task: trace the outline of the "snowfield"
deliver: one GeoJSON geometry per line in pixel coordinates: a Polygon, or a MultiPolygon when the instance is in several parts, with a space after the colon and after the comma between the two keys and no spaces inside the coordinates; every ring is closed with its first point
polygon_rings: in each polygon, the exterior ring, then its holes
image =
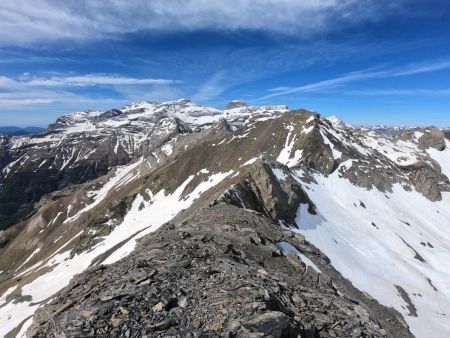
{"type": "MultiPolygon", "coordinates": [[[[37,263],[20,274],[24,275],[45,268],[51,268],[51,270],[22,287],[22,295],[30,295],[33,300],[16,303],[12,301],[6,304],[6,296],[14,291],[15,287],[5,293],[0,299],[0,304],[5,306],[0,307],[0,337],[4,336],[26,319],[20,333],[25,333],[32,322],[29,318],[39,306],[33,303],[49,300],[54,293],[66,286],[74,275],[88,268],[93,260],[100,255],[113,248],[119,246],[102,264],[111,264],[131,253],[135,247],[137,240],[145,235],[158,229],[161,225],[170,220],[180,211],[189,207],[200,195],[219,183],[235,172],[230,172],[212,174],[199,184],[189,195],[182,197],[183,191],[195,176],[191,176],[184,182],[171,194],[166,195],[164,189],[153,195],[151,191],[147,190],[147,196],[138,195],[132,204],[131,210],[127,213],[122,223],[116,227],[113,231],[91,250],[70,258],[70,251],[62,252],[67,243],[45,261],[37,263]]],[[[139,162],[128,167],[120,168],[100,190],[90,193],[95,199],[93,203],[87,206],[74,216],[67,220],[72,221],[83,213],[99,204],[109,193],[113,193],[138,166],[139,162]]],[[[72,240],[81,235],[84,231],[80,231],[72,240]]],[[[205,174],[204,170],[197,174],[205,174]]]]}
{"type": "MultiPolygon", "coordinates": [[[[400,185],[395,185],[392,193],[384,193],[374,189],[369,191],[351,184],[348,180],[340,178],[337,170],[329,176],[315,175],[317,183],[305,184],[309,187],[308,194],[317,207],[317,215],[308,214],[307,205],[301,205],[297,213],[296,221],[300,228],[299,232],[329,257],[334,267],[353,283],[355,287],[368,293],[382,304],[393,307],[403,315],[413,334],[419,337],[447,337],[450,331],[450,242],[450,193],[444,193],[442,202],[432,202],[415,191],[407,192],[400,185]],[[408,296],[402,295],[401,288],[408,296]]],[[[450,161],[441,161],[450,155],[450,148],[443,152],[439,152],[441,165],[445,165],[444,170],[450,170],[450,161]]],[[[351,165],[351,160],[341,164],[341,166],[351,165]]],[[[297,172],[299,178],[303,172],[297,172]]]]}

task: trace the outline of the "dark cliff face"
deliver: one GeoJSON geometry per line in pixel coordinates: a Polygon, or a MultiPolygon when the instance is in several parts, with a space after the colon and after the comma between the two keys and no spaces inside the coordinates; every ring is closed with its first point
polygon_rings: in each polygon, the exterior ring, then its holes
{"type": "Polygon", "coordinates": [[[259,214],[224,204],[220,204],[196,212],[186,220],[165,225],[156,232],[143,238],[138,247],[130,256],[112,265],[94,267],[78,276],[47,305],[36,312],[33,325],[28,332],[29,337],[124,337],[198,336],[211,337],[299,337],[412,337],[397,313],[380,305],[355,289],[333,269],[325,256],[298,235],[286,230],[259,214]],[[298,254],[309,256],[315,263],[306,265],[298,254]]]}
{"type": "Polygon", "coordinates": [[[84,139],[79,142],[73,143],[69,140],[48,150],[44,147],[29,148],[25,146],[12,150],[8,142],[0,151],[0,161],[11,162],[6,158],[24,158],[28,159],[9,172],[4,171],[0,178],[0,230],[4,229],[29,215],[37,206],[41,199],[50,193],[70,186],[80,184],[99,177],[105,175],[111,167],[126,164],[138,155],[114,151],[115,137],[105,138],[84,139]]]}

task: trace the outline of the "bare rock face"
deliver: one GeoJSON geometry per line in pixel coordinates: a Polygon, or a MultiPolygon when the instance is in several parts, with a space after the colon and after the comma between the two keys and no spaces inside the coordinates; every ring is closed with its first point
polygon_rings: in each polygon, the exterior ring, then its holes
{"type": "Polygon", "coordinates": [[[155,233],[143,238],[135,252],[115,264],[95,267],[78,276],[49,303],[37,311],[33,325],[28,331],[28,337],[157,337],[168,336],[191,337],[360,337],[413,337],[398,318],[396,312],[383,307],[356,290],[348,283],[344,282],[319,251],[291,232],[282,229],[264,217],[232,206],[221,204],[197,212],[188,219],[176,224],[166,224],[155,233]],[[305,264],[294,250],[309,255],[320,267],[320,272],[305,264]],[[280,250],[280,242],[295,249],[288,253],[280,250]]]}
{"type": "Polygon", "coordinates": [[[339,169],[342,176],[346,178],[354,184],[369,190],[373,189],[377,189],[384,192],[391,192],[393,184],[398,183],[405,183],[406,181],[404,174],[399,168],[392,166],[387,166],[382,168],[376,167],[376,162],[372,163],[366,160],[358,160],[348,167],[342,167],[339,169]]]}
{"type": "Polygon", "coordinates": [[[149,132],[146,139],[143,143],[143,150],[142,152],[143,156],[147,158],[151,156],[151,154],[159,150],[160,147],[177,136],[183,134],[192,133],[192,129],[182,121],[177,118],[167,117],[168,118],[163,118],[157,122],[153,128],[149,132]]]}
{"type": "Polygon", "coordinates": [[[409,177],[411,181],[414,185],[417,191],[421,192],[425,196],[429,199],[433,201],[438,201],[442,199],[442,191],[448,191],[450,182],[447,177],[440,172],[440,170],[426,163],[421,162],[416,165],[411,167],[408,173],[409,177]]]}
{"type": "Polygon", "coordinates": [[[226,110],[228,110],[236,108],[247,107],[247,104],[245,102],[236,100],[233,100],[228,103],[226,107],[226,110]]]}
{"type": "Polygon", "coordinates": [[[436,149],[440,151],[444,150],[446,146],[445,143],[444,132],[438,128],[434,127],[430,127],[420,130],[424,133],[423,134],[419,139],[419,147],[423,149],[435,148],[436,149]]]}
{"type": "Polygon", "coordinates": [[[296,215],[296,211],[300,203],[309,204],[313,212],[315,209],[307,194],[297,182],[290,177],[290,172],[288,167],[275,162],[269,162],[259,159],[247,168],[243,177],[243,181],[234,185],[223,194],[218,201],[223,201],[237,206],[243,208],[255,210],[274,220],[279,220],[291,225],[297,226],[295,221],[296,215]]]}

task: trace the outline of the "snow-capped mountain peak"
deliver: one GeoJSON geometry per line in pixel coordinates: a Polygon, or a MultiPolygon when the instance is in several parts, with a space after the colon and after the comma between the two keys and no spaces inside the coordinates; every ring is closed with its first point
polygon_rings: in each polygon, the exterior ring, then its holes
{"type": "MultiPolygon", "coordinates": [[[[186,261],[174,262],[190,273],[169,277],[202,276],[202,280],[213,281],[226,277],[221,270],[201,270],[207,264],[223,265],[224,259],[212,261],[215,252],[225,253],[233,262],[230,275],[247,270],[260,281],[274,283],[274,293],[261,293],[251,307],[269,306],[272,311],[282,308],[296,309],[304,302],[303,313],[317,313],[313,303],[302,300],[308,292],[325,304],[338,303],[348,309],[345,316],[358,317],[366,333],[386,332],[385,337],[411,337],[409,329],[420,338],[430,332],[443,337],[450,327],[442,318],[450,314],[448,274],[450,201],[450,137],[443,130],[433,127],[410,130],[398,136],[387,136],[366,128],[352,127],[335,118],[325,119],[316,113],[304,110],[289,111],[286,106],[255,107],[235,101],[222,111],[183,100],[159,103],[138,101],[119,109],[63,115],[45,134],[26,137],[4,137],[0,139],[0,194],[12,196],[0,206],[1,223],[6,230],[0,233],[0,274],[3,281],[0,285],[0,336],[14,329],[31,327],[44,336],[54,321],[62,329],[84,327],[98,328],[109,320],[121,327],[117,317],[134,310],[126,302],[109,318],[92,304],[107,304],[116,299],[131,299],[102,286],[101,295],[86,289],[82,296],[65,289],[62,296],[53,294],[68,283],[73,276],[92,266],[83,285],[96,285],[95,269],[119,269],[124,259],[143,274],[123,282],[143,287],[159,285],[151,278],[164,274],[165,267],[152,272],[138,255],[173,255],[164,242],[170,236],[186,261]],[[141,248],[137,240],[162,228],[164,233],[157,246],[141,248]],[[198,251],[194,242],[215,243],[229,249],[198,251]],[[227,237],[231,231],[249,237],[250,249],[227,237]],[[303,271],[284,280],[278,273],[290,264],[303,271]],[[293,279],[304,291],[280,296],[293,279]],[[211,220],[222,232],[220,236],[198,232],[201,227],[211,229],[211,220]],[[203,214],[192,234],[186,231],[185,224],[203,214]],[[252,222],[267,225],[265,234],[251,227],[252,222]],[[26,320],[41,306],[36,317],[44,320],[26,320]],[[259,262],[256,271],[249,270],[253,259],[259,262]],[[186,238],[192,238],[192,247],[183,245],[186,238]],[[86,311],[98,311],[90,317],[86,311]],[[49,320],[44,313],[54,313],[49,320]],[[276,235],[269,227],[277,227],[276,235]],[[70,306],[62,305],[68,298],[70,306]]],[[[345,325],[337,324],[336,309],[327,307],[327,316],[306,318],[318,327],[325,321],[335,335],[351,335],[345,325]]],[[[154,300],[151,321],[160,320],[167,302],[154,300]]],[[[303,323],[304,317],[294,316],[287,310],[288,321],[303,323]]],[[[239,288],[239,294],[247,294],[251,288],[239,288]]],[[[181,293],[176,297],[196,297],[181,293]]],[[[79,290],[75,281],[71,290],[79,290]]]]}

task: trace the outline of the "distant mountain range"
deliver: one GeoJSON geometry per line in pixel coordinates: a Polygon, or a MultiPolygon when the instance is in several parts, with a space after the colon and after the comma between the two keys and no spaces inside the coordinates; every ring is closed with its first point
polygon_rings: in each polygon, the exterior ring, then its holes
{"type": "Polygon", "coordinates": [[[44,132],[46,130],[45,128],[32,126],[27,127],[23,128],[15,126],[0,126],[0,135],[15,136],[19,136],[37,134],[44,132]]]}
{"type": "Polygon", "coordinates": [[[139,101],[118,109],[80,112],[61,116],[38,136],[0,136],[0,337],[134,337],[191,336],[214,337],[362,337],[407,338],[450,337],[450,292],[450,131],[435,127],[357,126],[307,110],[291,110],[286,106],[253,107],[234,100],[222,111],[183,99],[162,103],[139,101]]]}

